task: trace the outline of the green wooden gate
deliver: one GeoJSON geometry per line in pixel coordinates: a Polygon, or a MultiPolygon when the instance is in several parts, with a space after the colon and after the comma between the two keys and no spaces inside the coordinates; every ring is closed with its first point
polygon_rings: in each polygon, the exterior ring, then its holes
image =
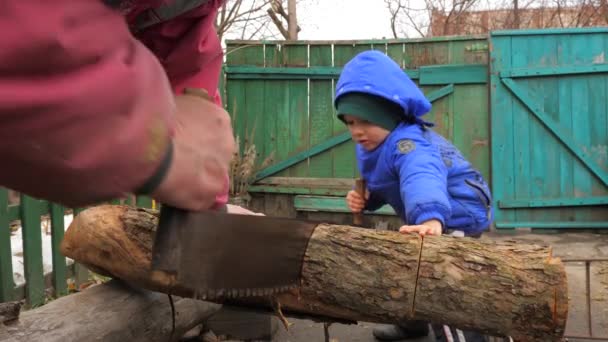
{"type": "Polygon", "coordinates": [[[491,34],[491,105],[493,194],[496,200],[496,228],[530,227],[535,228],[608,228],[608,65],[606,61],[608,49],[608,28],[578,29],[495,32],[491,34]]]}
{"type": "Polygon", "coordinates": [[[242,145],[246,137],[255,144],[261,161],[274,151],[274,163],[258,173],[252,192],[271,194],[281,193],[295,196],[295,209],[334,211],[347,211],[342,197],[350,187],[353,179],[358,175],[354,154],[354,147],[346,128],[336,117],[332,104],[335,84],[343,65],[358,53],[370,49],[383,51],[396,61],[423,90],[433,104],[433,109],[428,118],[436,123],[436,130],[454,142],[485,176],[489,178],[489,140],[487,37],[454,37],[413,40],[282,42],[227,41],[227,62],[225,68],[225,93],[223,97],[234,122],[235,130],[242,145]],[[300,195],[335,197],[312,198],[300,195]]]}

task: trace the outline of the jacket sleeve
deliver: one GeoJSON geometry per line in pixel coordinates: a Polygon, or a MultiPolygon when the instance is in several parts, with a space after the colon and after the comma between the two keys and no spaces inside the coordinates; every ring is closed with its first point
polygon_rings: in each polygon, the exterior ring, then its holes
{"type": "Polygon", "coordinates": [[[392,155],[395,172],[399,173],[400,190],[408,225],[418,225],[428,220],[435,219],[440,220],[445,229],[446,220],[451,214],[451,208],[448,197],[447,188],[447,170],[440,156],[439,151],[435,148],[423,137],[397,140],[394,144],[394,151],[392,155]]]}
{"type": "Polygon", "coordinates": [[[34,1],[5,0],[0,18],[0,90],[0,154],[4,165],[0,170],[0,183],[10,188],[71,206],[79,206],[117,197],[136,190],[152,179],[151,188],[162,179],[162,172],[170,162],[174,104],[172,92],[164,70],[152,53],[132,36],[121,14],[108,8],[100,1],[74,1],[70,0],[34,1]]]}
{"type": "MultiPolygon", "coordinates": [[[[214,24],[218,8],[223,4],[225,0],[211,0],[206,3],[167,21],[147,28],[137,33],[136,37],[142,41],[160,60],[168,76],[174,93],[182,93],[185,88],[201,88],[206,90],[213,98],[217,105],[222,106],[221,98],[218,89],[219,78],[223,60],[223,53],[220,41],[217,35],[214,24]]],[[[229,184],[229,178],[227,174],[224,180],[224,191],[216,197],[216,206],[226,204],[228,200],[229,184]]]]}

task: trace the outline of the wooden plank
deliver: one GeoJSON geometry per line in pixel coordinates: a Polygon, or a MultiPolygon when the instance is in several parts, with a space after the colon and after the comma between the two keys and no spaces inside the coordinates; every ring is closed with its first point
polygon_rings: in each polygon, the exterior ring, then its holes
{"type": "MultiPolygon", "coordinates": [[[[274,115],[276,125],[276,151],[275,149],[276,160],[280,162],[285,160],[290,157],[290,106],[289,92],[288,85],[288,81],[273,81],[273,90],[265,89],[272,92],[269,94],[275,94],[276,104],[273,108],[277,111],[274,115]]],[[[285,63],[285,58],[282,45],[277,44],[274,48],[274,62],[277,66],[284,67],[285,63]]],[[[279,176],[289,176],[289,170],[284,170],[277,174],[279,176]]]]}
{"type": "Polygon", "coordinates": [[[531,228],[554,229],[570,229],[574,228],[589,229],[604,229],[608,228],[608,221],[583,221],[571,222],[557,221],[547,222],[525,221],[507,222],[509,221],[497,221],[494,225],[498,228],[531,228]]]}
{"type": "MultiPolygon", "coordinates": [[[[560,144],[557,148],[560,181],[558,188],[561,197],[574,197],[574,189],[575,185],[574,176],[574,160],[571,154],[565,146],[560,144]]],[[[572,130],[573,115],[576,111],[572,109],[572,99],[573,93],[571,90],[571,84],[572,80],[568,78],[557,78],[557,94],[559,101],[557,112],[557,121],[568,130],[572,130]]],[[[557,48],[559,52],[556,57],[558,65],[567,65],[572,63],[576,60],[575,51],[570,50],[572,47],[570,43],[570,39],[559,39],[557,42],[557,48]]],[[[560,219],[566,221],[574,220],[574,211],[569,210],[562,210],[559,214],[560,219]]]]}
{"type": "Polygon", "coordinates": [[[354,185],[354,179],[350,178],[312,178],[290,177],[269,177],[261,180],[256,184],[261,185],[290,186],[316,187],[335,188],[352,189],[354,185]]]}
{"type": "MultiPolygon", "coordinates": [[[[313,196],[298,195],[294,197],[294,207],[299,211],[316,211],[329,212],[350,213],[351,211],[347,206],[344,197],[313,196]]],[[[375,215],[396,215],[393,209],[389,205],[385,205],[372,213],[375,215]]]]}
{"type": "Polygon", "coordinates": [[[67,273],[66,258],[61,254],[60,245],[63,238],[65,229],[64,218],[64,209],[61,205],[55,204],[50,204],[51,220],[51,234],[52,249],[53,285],[55,297],[59,297],[67,294],[67,273]]]}
{"type": "Polygon", "coordinates": [[[591,314],[591,327],[594,336],[601,337],[608,337],[608,262],[604,261],[605,262],[592,262],[590,265],[590,292],[591,306],[590,310],[591,314]]]}
{"type": "Polygon", "coordinates": [[[40,205],[38,200],[22,194],[20,200],[21,218],[23,238],[24,264],[24,270],[26,282],[26,301],[30,307],[35,307],[44,304],[45,300],[45,291],[44,276],[42,254],[42,247],[40,205]]]}
{"type": "Polygon", "coordinates": [[[583,206],[599,206],[608,204],[608,196],[603,196],[599,197],[593,197],[575,198],[569,197],[557,198],[535,199],[504,200],[500,200],[497,205],[501,208],[523,208],[556,207],[583,206]]]}
{"type": "MultiPolygon", "coordinates": [[[[239,138],[239,148],[241,152],[245,144],[246,136],[247,118],[248,120],[246,102],[245,85],[247,81],[243,80],[228,80],[226,84],[226,107],[231,116],[235,136],[239,138]]],[[[227,47],[226,60],[226,71],[232,65],[239,65],[246,64],[248,55],[247,50],[253,48],[245,44],[242,45],[235,45],[227,47]]],[[[255,47],[256,49],[263,48],[263,47],[255,47]]]]}
{"type": "MultiPolygon", "coordinates": [[[[309,119],[310,123],[309,127],[310,145],[314,146],[331,137],[333,133],[331,122],[334,120],[335,112],[333,105],[333,99],[334,95],[333,84],[332,80],[318,80],[310,79],[310,115],[309,119]]],[[[331,151],[325,151],[309,159],[309,177],[331,177],[331,171],[333,167],[332,155],[331,151]]],[[[310,67],[328,66],[332,66],[332,47],[329,45],[310,45],[310,67]]]]}
{"type": "MultiPolygon", "coordinates": [[[[243,121],[245,125],[244,130],[240,138],[243,146],[255,145],[256,151],[262,156],[268,155],[263,150],[267,132],[266,123],[274,118],[266,116],[265,109],[265,85],[266,81],[257,79],[259,80],[247,80],[243,85],[245,88],[245,106],[243,109],[245,117],[243,121]]],[[[261,67],[265,65],[265,46],[255,46],[257,47],[245,49],[244,54],[244,61],[245,65],[249,65],[261,67]]]]}
{"type": "MultiPolygon", "coordinates": [[[[491,62],[490,83],[491,105],[491,129],[492,137],[491,141],[492,185],[493,197],[497,200],[505,198],[514,198],[514,184],[513,169],[514,151],[512,137],[513,118],[512,111],[512,100],[503,86],[497,73],[502,69],[511,67],[511,37],[494,37],[491,41],[490,58],[491,62]]],[[[513,211],[508,211],[497,208],[495,214],[495,220],[511,222],[515,221],[515,216],[513,211]]]]}
{"type": "Polygon", "coordinates": [[[530,29],[508,30],[499,30],[490,32],[491,36],[519,36],[542,35],[582,35],[594,33],[608,33],[608,28],[600,27],[585,27],[583,28],[565,28],[543,29],[530,29]]]}
{"type": "Polygon", "coordinates": [[[483,34],[476,35],[450,36],[427,37],[419,38],[380,39],[370,39],[348,40],[300,40],[296,41],[274,40],[241,40],[237,39],[231,40],[225,40],[229,50],[241,46],[261,44],[270,44],[297,45],[320,44],[350,45],[361,44],[386,44],[409,43],[442,42],[450,42],[459,41],[478,40],[482,41],[487,39],[489,35],[483,34]]]}
{"type": "Polygon", "coordinates": [[[593,65],[571,66],[541,67],[521,68],[501,71],[499,75],[503,78],[521,78],[550,76],[559,76],[576,75],[587,74],[608,73],[608,64],[591,64],[593,65]]]}
{"type": "MultiPolygon", "coordinates": [[[[526,132],[530,144],[528,148],[530,170],[527,174],[530,198],[561,197],[553,191],[559,182],[559,175],[555,171],[558,160],[554,153],[557,144],[544,127],[531,115],[527,113],[528,132],[526,132]]],[[[552,36],[531,36],[525,38],[527,46],[526,52],[527,60],[527,65],[533,67],[543,62],[553,66],[555,59],[556,49],[555,40],[551,40],[552,36]]],[[[550,79],[532,78],[534,79],[526,79],[526,88],[534,97],[542,110],[549,116],[553,116],[556,106],[548,101],[557,90],[552,89],[550,79]]],[[[543,222],[554,220],[546,210],[527,210],[527,220],[543,222]]]]}
{"type": "Polygon", "coordinates": [[[146,196],[137,196],[136,199],[136,205],[139,207],[148,208],[152,208],[152,200],[150,197],[146,196]]]}
{"type": "MultiPolygon", "coordinates": [[[[307,150],[310,146],[309,123],[308,84],[308,80],[289,80],[286,85],[288,92],[289,135],[288,146],[290,155],[291,153],[307,150]]],[[[308,46],[292,46],[288,45],[283,47],[284,59],[285,66],[290,67],[308,67],[308,46]]],[[[290,168],[290,176],[301,177],[308,176],[308,157],[306,160],[296,164],[290,168]]]]}
{"type": "Polygon", "coordinates": [[[387,55],[390,57],[403,69],[405,68],[404,57],[404,44],[402,43],[387,43],[387,55]]]}
{"type": "Polygon", "coordinates": [[[345,142],[350,140],[350,134],[346,132],[331,138],[319,144],[314,146],[307,150],[300,152],[285,159],[258,172],[255,178],[255,182],[274,174],[283,174],[286,169],[311,157],[334,147],[339,146],[345,142]]]}
{"type": "Polygon", "coordinates": [[[420,85],[440,85],[453,83],[454,84],[485,84],[488,80],[488,65],[464,65],[444,65],[424,66],[420,67],[420,76],[419,81],[420,85]]]}
{"type": "Polygon", "coordinates": [[[490,148],[489,143],[490,135],[489,133],[490,129],[487,86],[481,85],[460,85],[455,88],[452,98],[453,104],[452,115],[451,119],[455,128],[451,139],[458,148],[472,165],[481,172],[487,182],[491,182],[490,169],[490,148]]]}
{"type": "Polygon", "coordinates": [[[565,330],[565,335],[571,335],[588,336],[589,331],[588,314],[588,306],[586,298],[587,294],[586,289],[586,274],[585,263],[566,263],[565,268],[567,274],[568,288],[568,296],[570,303],[568,313],[568,317],[565,330]]]}
{"type": "MultiPolygon", "coordinates": [[[[513,104],[511,115],[513,119],[512,123],[510,140],[513,142],[514,156],[512,168],[515,186],[513,196],[514,199],[525,198],[531,198],[531,192],[533,186],[531,176],[531,160],[535,145],[531,145],[530,134],[530,124],[532,119],[525,107],[516,100],[513,104]]],[[[527,67],[531,63],[528,48],[535,48],[528,46],[527,37],[513,37],[511,44],[511,51],[507,52],[511,57],[512,67],[527,67]]],[[[516,210],[515,215],[517,221],[533,221],[529,210],[516,210]]],[[[527,87],[528,80],[522,80],[524,85],[527,87]]],[[[512,97],[508,92],[502,95],[512,97]]]]}
{"type": "Polygon", "coordinates": [[[13,291],[14,285],[12,263],[11,238],[8,211],[8,190],[5,188],[0,188],[0,302],[5,302],[13,300],[13,291]]]}
{"type": "MultiPolygon", "coordinates": [[[[594,160],[590,159],[589,154],[583,150],[580,146],[589,146],[589,142],[587,137],[590,130],[589,123],[580,123],[585,120],[577,120],[578,127],[575,127],[575,138],[569,132],[552,119],[524,92],[522,88],[509,79],[502,79],[503,82],[512,92],[563,144],[582,162],[584,166],[603,182],[604,186],[608,186],[608,172],[605,172],[594,160]]],[[[572,97],[575,102],[573,105],[578,108],[584,113],[588,111],[589,104],[586,98],[582,96],[572,97]]],[[[580,83],[577,92],[588,89],[585,83],[580,83]]],[[[582,174],[579,176],[575,175],[575,179],[587,178],[582,174]]],[[[587,191],[581,190],[586,193],[591,193],[590,189],[587,191]]]]}
{"type": "Polygon", "coordinates": [[[266,193],[271,195],[274,194],[297,194],[316,195],[339,196],[345,196],[349,189],[322,188],[310,187],[281,186],[266,185],[254,185],[249,188],[249,193],[266,193]]]}

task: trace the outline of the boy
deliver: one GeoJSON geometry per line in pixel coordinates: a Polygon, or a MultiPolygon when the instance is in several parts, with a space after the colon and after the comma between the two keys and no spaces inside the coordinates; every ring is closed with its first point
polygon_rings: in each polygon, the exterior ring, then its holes
{"type": "MultiPolygon", "coordinates": [[[[339,117],[347,126],[356,145],[356,154],[360,173],[367,183],[367,192],[364,199],[352,190],[345,199],[351,211],[374,210],[388,203],[402,219],[405,224],[398,230],[403,233],[417,232],[421,235],[439,235],[446,234],[477,237],[488,228],[493,218],[490,191],[482,177],[452,144],[429,128],[432,124],[421,120],[422,116],[430,111],[431,105],[420,90],[392,59],[379,51],[366,51],[355,56],[344,68],[336,87],[336,96],[334,102],[339,117]]],[[[428,335],[428,325],[423,322],[409,322],[407,327],[391,326],[374,330],[375,337],[382,340],[394,340],[428,335]]]]}

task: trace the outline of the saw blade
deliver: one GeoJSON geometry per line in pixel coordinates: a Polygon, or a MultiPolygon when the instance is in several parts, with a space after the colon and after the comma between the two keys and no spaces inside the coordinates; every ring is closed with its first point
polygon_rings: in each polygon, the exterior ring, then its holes
{"type": "Polygon", "coordinates": [[[205,300],[209,299],[266,296],[288,291],[300,287],[303,260],[310,237],[318,223],[300,220],[263,216],[231,214],[209,211],[194,213],[190,212],[174,222],[179,225],[180,256],[177,269],[178,283],[195,290],[196,297],[205,300]]]}

